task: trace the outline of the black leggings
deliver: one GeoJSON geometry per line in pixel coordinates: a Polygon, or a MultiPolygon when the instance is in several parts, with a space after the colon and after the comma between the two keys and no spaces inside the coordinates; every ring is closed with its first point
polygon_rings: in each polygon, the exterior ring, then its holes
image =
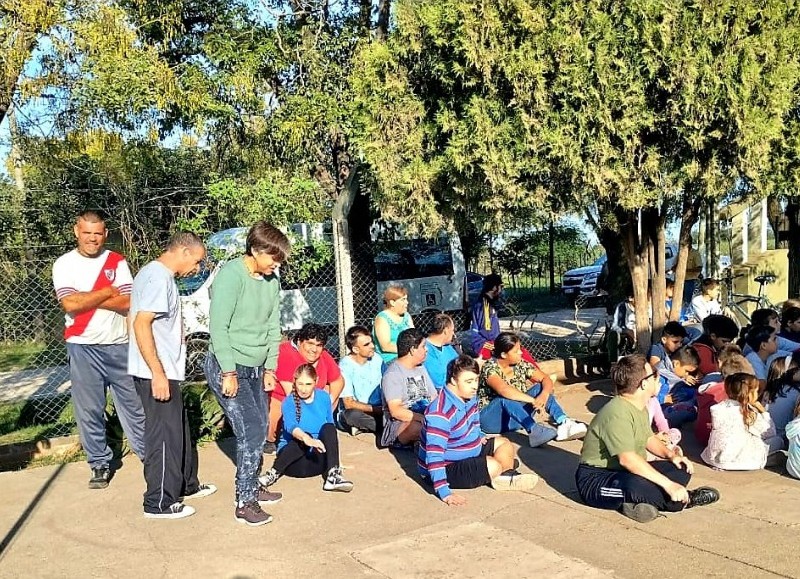
{"type": "Polygon", "coordinates": [[[337,433],[335,426],[329,423],[323,426],[317,438],[325,445],[326,452],[322,453],[314,449],[310,450],[308,446],[293,438],[279,452],[273,465],[274,469],[281,475],[285,475],[297,478],[306,478],[326,474],[333,468],[339,466],[339,453],[337,433]]]}
{"type": "MultiPolygon", "coordinates": [[[[581,464],[576,473],[576,483],[580,496],[587,505],[603,509],[619,509],[624,502],[651,504],[661,511],[676,512],[681,510],[685,507],[684,503],[672,501],[662,488],[642,477],[626,471],[613,471],[581,464]]],[[[663,460],[657,460],[650,463],[653,468],[674,482],[684,486],[689,483],[691,476],[685,469],[680,469],[670,462],[663,460]]]]}

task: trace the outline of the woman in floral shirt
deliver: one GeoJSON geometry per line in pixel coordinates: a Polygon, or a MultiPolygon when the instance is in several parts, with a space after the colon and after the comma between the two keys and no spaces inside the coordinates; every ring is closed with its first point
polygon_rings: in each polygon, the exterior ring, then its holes
{"type": "Polygon", "coordinates": [[[522,359],[522,351],[519,336],[510,332],[501,332],[495,340],[491,359],[486,362],[482,369],[478,394],[480,411],[481,429],[488,434],[498,434],[524,428],[528,433],[531,447],[539,446],[551,440],[565,441],[583,437],[586,432],[586,426],[569,418],[558,403],[553,392],[553,381],[534,365],[522,359]],[[546,412],[556,429],[535,422],[534,415],[541,411],[546,412]]]}

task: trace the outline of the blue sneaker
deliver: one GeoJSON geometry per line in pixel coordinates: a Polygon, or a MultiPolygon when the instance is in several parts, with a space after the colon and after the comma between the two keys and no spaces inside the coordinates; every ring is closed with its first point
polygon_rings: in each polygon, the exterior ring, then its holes
{"type": "Polygon", "coordinates": [[[529,435],[529,443],[532,448],[535,448],[543,445],[550,441],[554,440],[558,434],[556,429],[537,423],[535,423],[529,435]]]}

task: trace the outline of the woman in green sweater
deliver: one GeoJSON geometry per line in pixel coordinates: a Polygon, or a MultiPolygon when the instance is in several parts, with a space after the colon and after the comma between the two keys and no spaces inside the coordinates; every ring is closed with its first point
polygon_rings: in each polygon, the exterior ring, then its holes
{"type": "Polygon", "coordinates": [[[280,284],[274,270],[289,256],[290,244],[283,232],[262,221],[255,224],[247,235],[245,256],[230,261],[221,268],[211,286],[210,321],[210,346],[205,365],[205,372],[208,384],[216,396],[236,437],[236,520],[252,526],[262,525],[271,521],[271,516],[262,510],[261,505],[277,502],[282,496],[259,486],[258,476],[267,429],[267,408],[265,392],[271,391],[275,385],[274,371],[280,339],[280,284]]]}

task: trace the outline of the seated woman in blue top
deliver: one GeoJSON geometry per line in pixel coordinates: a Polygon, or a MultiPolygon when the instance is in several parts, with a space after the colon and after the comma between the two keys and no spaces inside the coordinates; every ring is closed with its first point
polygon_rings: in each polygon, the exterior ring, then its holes
{"type": "Polygon", "coordinates": [[[315,368],[309,364],[303,364],[295,370],[292,392],[283,402],[283,430],[278,446],[277,456],[272,468],[259,479],[263,486],[268,487],[274,484],[284,474],[292,477],[303,478],[325,475],[323,490],[330,491],[351,492],[353,483],[343,478],[340,464],[337,433],[333,420],[330,395],[325,391],[316,388],[317,376],[315,368]]]}
{"type": "Polygon", "coordinates": [[[409,303],[407,290],[401,286],[395,285],[389,285],[384,292],[384,310],[378,313],[374,321],[373,339],[377,353],[381,356],[387,365],[397,358],[397,338],[403,330],[415,327],[408,310],[409,303]]]}

